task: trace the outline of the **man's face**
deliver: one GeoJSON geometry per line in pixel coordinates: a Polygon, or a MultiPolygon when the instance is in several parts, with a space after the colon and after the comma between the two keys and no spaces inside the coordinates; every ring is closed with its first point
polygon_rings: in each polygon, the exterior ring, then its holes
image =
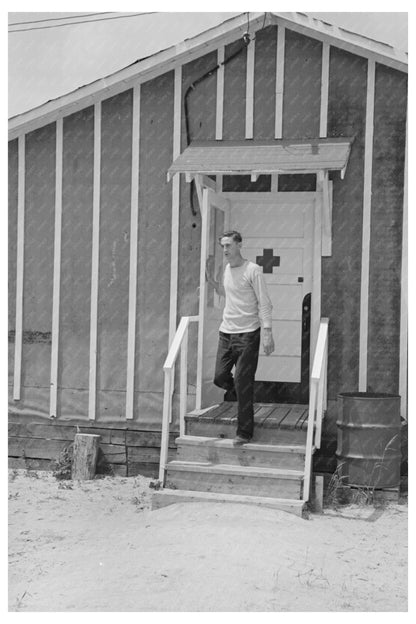
{"type": "Polygon", "coordinates": [[[220,242],[220,244],[223,250],[224,256],[227,261],[232,261],[240,256],[241,243],[234,241],[232,237],[223,237],[220,242]]]}

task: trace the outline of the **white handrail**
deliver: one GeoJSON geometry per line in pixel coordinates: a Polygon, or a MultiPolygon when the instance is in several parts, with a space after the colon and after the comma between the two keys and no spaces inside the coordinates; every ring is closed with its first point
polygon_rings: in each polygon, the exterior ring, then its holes
{"type": "Polygon", "coordinates": [[[172,419],[172,398],[174,387],[174,369],[177,358],[180,352],[181,356],[180,361],[180,435],[185,435],[185,417],[187,405],[187,365],[188,331],[190,322],[199,322],[199,316],[186,316],[181,319],[163,366],[164,376],[164,392],[161,443],[159,474],[159,479],[163,488],[166,466],[168,458],[169,426],[172,419]]]}
{"type": "Polygon", "coordinates": [[[310,391],[308,421],[306,442],[304,480],[303,491],[303,499],[306,503],[309,499],[312,465],[312,453],[313,447],[320,448],[322,424],[323,413],[326,406],[327,384],[328,339],[328,318],[322,318],[320,324],[312,368],[312,372],[310,382],[310,391]]]}

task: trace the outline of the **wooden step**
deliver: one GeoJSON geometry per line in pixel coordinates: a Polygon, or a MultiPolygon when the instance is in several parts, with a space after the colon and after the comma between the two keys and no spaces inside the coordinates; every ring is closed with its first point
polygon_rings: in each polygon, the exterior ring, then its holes
{"type": "Polygon", "coordinates": [[[194,502],[228,503],[252,505],[285,511],[304,518],[308,518],[306,503],[300,500],[254,496],[209,492],[198,492],[187,490],[181,490],[163,489],[153,493],[152,498],[152,510],[158,509],[175,503],[194,502]]]}
{"type": "MultiPolygon", "coordinates": [[[[275,428],[264,425],[260,427],[255,425],[252,441],[258,443],[277,445],[289,444],[290,445],[305,445],[306,441],[306,430],[302,429],[293,429],[275,428]]],[[[236,420],[228,422],[218,421],[211,422],[208,418],[201,420],[193,418],[189,415],[186,419],[186,434],[192,436],[217,437],[227,439],[231,439],[235,437],[236,433],[236,420]]]]}
{"type": "Polygon", "coordinates": [[[184,436],[176,439],[177,451],[176,459],[180,461],[209,462],[215,464],[221,464],[278,468],[297,470],[303,470],[305,459],[305,445],[272,445],[255,443],[251,442],[243,445],[236,445],[232,439],[211,438],[200,436],[184,436]]]}
{"type": "Polygon", "coordinates": [[[219,464],[215,464],[208,462],[188,462],[175,460],[167,464],[166,488],[214,492],[220,493],[252,495],[279,498],[300,499],[303,482],[303,472],[299,470],[289,470],[285,469],[219,464]]]}
{"type": "MultiPolygon", "coordinates": [[[[283,444],[302,445],[306,444],[306,435],[308,411],[308,406],[299,404],[274,404],[254,403],[254,429],[253,442],[279,445],[283,444]]],[[[229,439],[235,437],[237,426],[237,413],[238,407],[236,402],[225,402],[202,410],[195,410],[187,414],[185,418],[186,428],[186,434],[194,436],[217,437],[229,439]]]]}

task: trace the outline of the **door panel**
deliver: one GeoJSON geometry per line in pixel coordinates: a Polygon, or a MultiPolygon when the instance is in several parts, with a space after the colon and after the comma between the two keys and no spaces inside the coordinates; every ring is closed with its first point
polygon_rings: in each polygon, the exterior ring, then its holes
{"type": "Polygon", "coordinates": [[[273,307],[273,332],[275,340],[275,352],[270,356],[265,356],[261,349],[255,381],[301,383],[302,327],[302,303],[306,294],[312,291],[314,200],[310,197],[302,201],[285,204],[283,199],[279,204],[271,202],[233,199],[231,213],[232,228],[241,232],[243,239],[242,256],[261,265],[273,307]]]}

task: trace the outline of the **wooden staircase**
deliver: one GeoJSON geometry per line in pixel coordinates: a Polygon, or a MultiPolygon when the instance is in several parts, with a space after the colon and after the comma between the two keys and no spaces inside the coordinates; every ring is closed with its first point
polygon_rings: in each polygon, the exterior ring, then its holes
{"type": "Polygon", "coordinates": [[[248,443],[240,445],[234,443],[237,421],[237,403],[224,401],[221,405],[189,413],[185,417],[185,435],[176,438],[177,452],[176,459],[167,463],[165,488],[155,493],[152,502],[152,508],[158,508],[175,502],[198,501],[235,502],[260,505],[288,511],[301,516],[306,514],[306,505],[302,498],[303,491],[308,405],[272,404],[255,404],[254,420],[255,424],[253,439],[248,443]]]}

